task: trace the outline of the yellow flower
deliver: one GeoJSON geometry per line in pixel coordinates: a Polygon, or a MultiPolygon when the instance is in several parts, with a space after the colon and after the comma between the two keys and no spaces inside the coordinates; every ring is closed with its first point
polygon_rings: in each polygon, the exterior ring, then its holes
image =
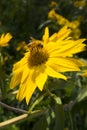
{"type": "Polygon", "coordinates": [[[80,37],[81,33],[80,29],[79,28],[80,22],[81,21],[77,20],[70,21],[61,15],[57,13],[56,13],[54,9],[53,8],[50,12],[49,10],[48,17],[48,18],[53,20],[59,24],[57,25],[63,26],[67,26],[71,28],[72,30],[72,35],[74,39],[78,39],[80,37]]]}
{"type": "Polygon", "coordinates": [[[79,27],[80,23],[80,21],[76,20],[70,21],[61,15],[57,13],[56,13],[54,9],[53,8],[50,12],[49,10],[48,17],[48,18],[53,19],[57,21],[59,25],[65,25],[73,29],[77,29],[75,28],[79,27]]]}
{"type": "Polygon", "coordinates": [[[28,49],[27,45],[25,41],[23,41],[19,43],[16,49],[18,51],[23,50],[24,51],[28,49]]]}
{"type": "Polygon", "coordinates": [[[77,7],[86,7],[87,5],[87,1],[85,0],[77,0],[73,1],[74,6],[77,7]]]}
{"type": "Polygon", "coordinates": [[[73,21],[69,23],[69,27],[73,28],[71,29],[77,29],[75,28],[79,27],[80,23],[78,20],[73,20],[73,21]]]}
{"type": "Polygon", "coordinates": [[[7,46],[9,41],[11,40],[12,36],[10,33],[5,34],[7,35],[3,34],[1,35],[0,40],[0,46],[2,47],[7,46]]]}
{"type": "Polygon", "coordinates": [[[49,7],[57,7],[58,5],[58,3],[54,1],[50,1],[52,2],[49,4],[49,7]]]}
{"type": "Polygon", "coordinates": [[[73,30],[74,33],[72,33],[72,37],[75,39],[79,39],[79,38],[81,34],[81,30],[78,28],[74,29],[73,30]]]}
{"type": "Polygon", "coordinates": [[[13,66],[13,76],[11,80],[10,87],[10,88],[14,88],[16,86],[20,84],[19,90],[17,94],[17,98],[20,102],[21,101],[25,98],[26,99],[26,103],[28,104],[31,97],[37,87],[38,87],[41,92],[43,89],[43,87],[46,81],[48,76],[50,76],[56,78],[60,78],[66,80],[67,78],[66,76],[62,74],[62,72],[71,71],[80,71],[80,69],[79,67],[84,65],[85,64],[81,61],[74,58],[72,58],[73,54],[83,51],[85,48],[85,44],[83,44],[81,43],[85,41],[85,39],[81,39],[74,41],[76,40],[71,40],[70,37],[68,37],[71,31],[72,30],[68,29],[65,25],[58,33],[55,33],[51,36],[49,38],[49,31],[48,27],[45,28],[45,32],[41,41],[39,40],[32,40],[34,41],[30,43],[28,47],[29,49],[29,51],[25,53],[25,56],[18,62],[13,66]]]}
{"type": "Polygon", "coordinates": [[[48,18],[53,19],[57,21],[59,25],[68,25],[69,23],[69,21],[65,18],[59,14],[56,13],[54,9],[52,9],[48,14],[48,18]]]}

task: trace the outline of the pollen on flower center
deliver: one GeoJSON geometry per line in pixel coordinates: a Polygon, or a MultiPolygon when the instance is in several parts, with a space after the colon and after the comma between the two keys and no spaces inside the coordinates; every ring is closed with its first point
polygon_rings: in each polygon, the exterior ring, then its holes
{"type": "Polygon", "coordinates": [[[28,61],[30,67],[31,65],[31,67],[40,65],[44,63],[48,60],[49,56],[47,52],[44,48],[44,47],[41,43],[35,44],[37,43],[32,43],[29,48],[30,50],[30,55],[28,61]]]}

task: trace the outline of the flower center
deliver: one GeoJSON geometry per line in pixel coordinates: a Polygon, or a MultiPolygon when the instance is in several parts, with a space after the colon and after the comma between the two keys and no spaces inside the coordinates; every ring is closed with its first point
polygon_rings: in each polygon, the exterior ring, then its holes
{"type": "Polygon", "coordinates": [[[44,46],[40,43],[36,43],[32,42],[34,43],[30,43],[29,47],[30,51],[30,55],[28,61],[29,59],[29,64],[31,67],[40,65],[44,63],[48,60],[49,56],[47,52],[44,48],[44,46]]]}

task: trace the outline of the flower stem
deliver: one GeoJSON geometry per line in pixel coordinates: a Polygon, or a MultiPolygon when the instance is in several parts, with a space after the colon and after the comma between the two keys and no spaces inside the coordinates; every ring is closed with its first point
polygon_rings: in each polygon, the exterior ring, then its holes
{"type": "Polygon", "coordinates": [[[47,94],[46,93],[44,94],[40,97],[39,96],[37,100],[34,101],[36,102],[33,102],[28,111],[30,114],[31,112],[37,104],[39,104],[47,94]]]}
{"type": "Polygon", "coordinates": [[[16,124],[28,119],[36,118],[37,117],[43,115],[48,111],[46,110],[37,110],[39,111],[35,111],[31,112],[30,116],[28,113],[24,114],[21,115],[13,118],[0,123],[0,128],[4,128],[12,124],[16,124]]]}
{"type": "Polygon", "coordinates": [[[60,97],[58,97],[53,93],[51,93],[51,92],[47,87],[45,88],[47,92],[54,100],[57,104],[62,104],[60,97]]]}
{"type": "Polygon", "coordinates": [[[74,130],[73,123],[72,116],[70,111],[68,111],[70,122],[71,126],[71,130],[74,130]]]}
{"type": "Polygon", "coordinates": [[[21,109],[13,107],[10,106],[0,101],[0,106],[7,108],[9,110],[10,110],[21,113],[28,113],[28,111],[21,109]]]}

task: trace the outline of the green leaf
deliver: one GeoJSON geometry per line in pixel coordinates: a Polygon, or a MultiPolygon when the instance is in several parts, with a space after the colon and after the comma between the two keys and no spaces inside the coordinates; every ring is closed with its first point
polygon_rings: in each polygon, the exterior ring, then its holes
{"type": "Polygon", "coordinates": [[[40,118],[35,124],[32,130],[46,130],[47,124],[46,117],[44,116],[40,118]]]}
{"type": "Polygon", "coordinates": [[[31,130],[55,130],[54,127],[55,123],[54,125],[55,118],[55,114],[53,109],[51,108],[49,108],[48,112],[44,115],[42,116],[44,117],[40,117],[36,122],[34,125],[33,129],[31,130]]]}
{"type": "Polygon", "coordinates": [[[58,97],[54,94],[52,94],[53,99],[55,100],[56,104],[62,104],[61,99],[62,98],[58,97]]]}
{"type": "MultiPolygon", "coordinates": [[[[34,125],[33,129],[31,130],[51,130],[50,127],[50,126],[52,122],[52,116],[53,114],[52,113],[53,111],[49,109],[48,108],[48,112],[41,117],[39,118],[38,119],[34,125]]],[[[53,129],[52,128],[52,130],[53,130],[53,129]]]]}
{"type": "Polygon", "coordinates": [[[87,87],[83,89],[82,89],[77,98],[78,103],[79,102],[85,98],[87,97],[87,87]]]}
{"type": "Polygon", "coordinates": [[[56,104],[55,107],[55,111],[54,109],[55,115],[55,129],[53,130],[64,130],[64,115],[63,106],[60,104],[56,104]]]}

